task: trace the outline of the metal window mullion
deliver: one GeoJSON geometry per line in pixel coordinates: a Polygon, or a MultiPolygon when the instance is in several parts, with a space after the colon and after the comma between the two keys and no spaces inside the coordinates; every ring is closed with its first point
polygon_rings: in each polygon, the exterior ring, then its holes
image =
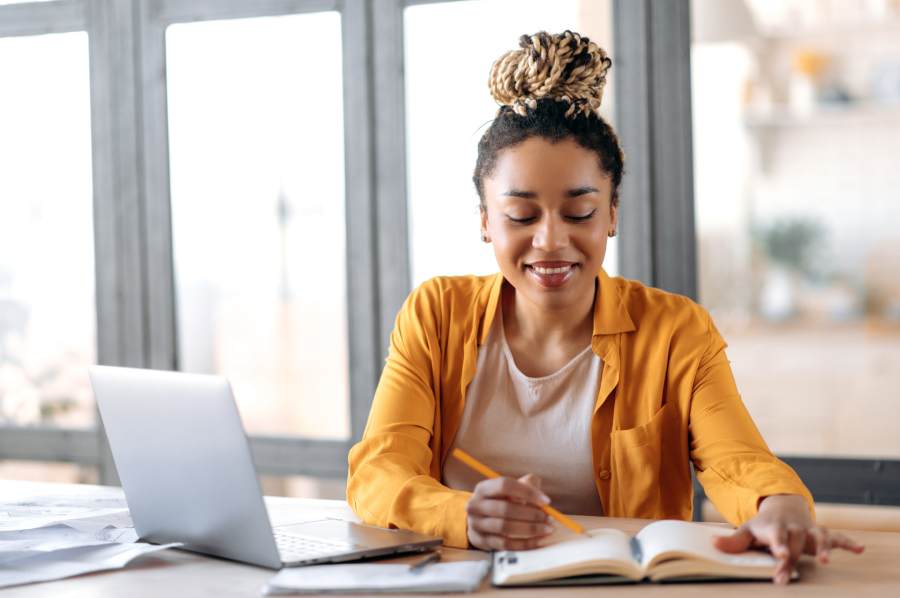
{"type": "Polygon", "coordinates": [[[78,31],[87,29],[84,0],[59,0],[52,2],[39,2],[5,5],[0,6],[0,37],[37,35],[78,31]]]}
{"type": "Polygon", "coordinates": [[[619,252],[620,271],[623,276],[640,280],[649,284],[653,284],[652,217],[652,194],[650,170],[652,141],[650,123],[650,97],[651,93],[646,28],[649,8],[646,2],[640,0],[633,2],[614,2],[614,67],[617,132],[625,155],[625,175],[620,193],[620,204],[618,212],[619,252]]]}
{"type": "Polygon", "coordinates": [[[137,76],[138,124],[142,192],[144,211],[146,321],[147,325],[146,366],[157,369],[174,370],[177,366],[177,344],[176,305],[170,186],[165,43],[165,28],[152,2],[140,2],[136,18],[137,76]]]}
{"type": "Polygon", "coordinates": [[[99,460],[99,447],[97,441],[97,430],[91,428],[81,429],[64,429],[48,426],[0,426],[0,460],[26,460],[75,463],[83,465],[97,465],[99,460]]]}
{"type": "Polygon", "coordinates": [[[342,440],[310,439],[305,438],[254,436],[249,439],[253,459],[258,475],[302,475],[315,477],[336,479],[345,478],[347,474],[347,461],[346,456],[349,449],[349,442],[342,440]]]}
{"type": "MultiPolygon", "coordinates": [[[[349,446],[348,441],[325,439],[303,439],[279,437],[253,437],[248,440],[258,473],[270,475],[302,475],[329,478],[342,478],[346,476],[346,456],[349,446]]],[[[0,426],[0,460],[23,460],[72,463],[89,466],[99,464],[101,459],[97,437],[98,431],[92,428],[82,429],[62,429],[50,426],[0,426]]]]}
{"type": "MultiPolygon", "coordinates": [[[[137,92],[138,80],[136,59],[135,4],[134,0],[88,0],[88,29],[90,37],[90,57],[94,208],[97,298],[98,361],[102,364],[142,367],[147,366],[145,307],[144,215],[142,201],[141,155],[137,92]]],[[[117,483],[115,471],[101,423],[98,436],[101,483],[117,483]]]]}
{"type": "Polygon", "coordinates": [[[397,312],[410,292],[411,282],[410,250],[409,245],[406,159],[403,2],[399,0],[373,0],[372,39],[379,40],[371,48],[373,57],[376,178],[375,196],[377,217],[379,310],[379,335],[382,359],[386,356],[388,340],[397,312]]]}
{"type": "Polygon", "coordinates": [[[651,71],[653,96],[651,101],[653,134],[652,154],[654,175],[654,283],[666,290],[697,298],[696,268],[696,246],[694,217],[691,85],[691,35],[689,2],[650,2],[651,15],[649,36],[653,67],[651,71]]]}
{"type": "Polygon", "coordinates": [[[373,77],[371,57],[372,33],[370,6],[366,0],[345,0],[342,12],[342,44],[343,68],[347,269],[351,439],[361,438],[380,370],[378,263],[375,196],[373,77]]]}
{"type": "Polygon", "coordinates": [[[285,15],[339,10],[339,0],[169,0],[152,0],[155,6],[153,14],[161,22],[167,24],[186,22],[285,15]]]}
{"type": "Polygon", "coordinates": [[[693,214],[693,178],[690,85],[690,34],[689,3],[645,0],[615,0],[613,5],[614,17],[617,126],[626,159],[626,175],[622,188],[619,216],[621,270],[623,275],[674,292],[696,297],[696,259],[693,214]]]}
{"type": "Polygon", "coordinates": [[[94,209],[98,283],[98,356],[101,364],[145,366],[143,246],[139,127],[136,92],[135,45],[133,26],[133,0],[89,0],[94,209]]]}

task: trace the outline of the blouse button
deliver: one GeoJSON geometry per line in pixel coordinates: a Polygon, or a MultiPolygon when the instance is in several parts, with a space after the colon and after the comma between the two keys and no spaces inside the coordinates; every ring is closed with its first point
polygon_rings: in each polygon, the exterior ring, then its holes
{"type": "Polygon", "coordinates": [[[610,471],[606,470],[601,470],[598,475],[599,479],[606,480],[610,479],[611,475],[610,471]]]}

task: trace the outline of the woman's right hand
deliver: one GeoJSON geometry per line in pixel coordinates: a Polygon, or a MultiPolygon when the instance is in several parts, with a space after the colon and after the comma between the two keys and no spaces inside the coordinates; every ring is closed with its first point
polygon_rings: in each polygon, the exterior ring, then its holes
{"type": "Polygon", "coordinates": [[[540,491],[540,479],[536,476],[529,474],[518,479],[503,477],[483,480],[475,486],[473,494],[467,504],[467,523],[469,543],[474,547],[485,550],[523,550],[537,547],[540,540],[552,533],[553,529],[548,516],[539,506],[549,504],[549,498],[540,491]]]}

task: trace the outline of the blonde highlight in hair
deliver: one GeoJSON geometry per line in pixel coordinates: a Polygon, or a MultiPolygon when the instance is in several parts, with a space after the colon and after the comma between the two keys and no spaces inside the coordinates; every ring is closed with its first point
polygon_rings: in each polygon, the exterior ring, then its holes
{"type": "Polygon", "coordinates": [[[518,49],[504,54],[493,64],[488,84],[492,95],[500,105],[495,118],[479,140],[473,179],[482,209],[485,205],[484,178],[491,175],[501,152],[506,148],[513,147],[532,137],[539,137],[554,143],[567,139],[573,140],[580,146],[596,154],[600,168],[610,176],[612,185],[611,201],[613,206],[617,206],[624,169],[624,156],[616,133],[598,112],[611,61],[603,50],[587,38],[571,31],[552,35],[545,32],[521,36],[518,49]]]}
{"type": "Polygon", "coordinates": [[[612,63],[605,51],[586,37],[571,31],[567,30],[559,34],[550,34],[544,31],[520,37],[519,49],[507,52],[493,63],[488,83],[493,98],[503,106],[510,106],[517,115],[526,116],[528,109],[535,109],[539,99],[550,99],[567,103],[566,117],[570,118],[580,113],[585,115],[596,114],[600,106],[607,73],[612,63]]]}

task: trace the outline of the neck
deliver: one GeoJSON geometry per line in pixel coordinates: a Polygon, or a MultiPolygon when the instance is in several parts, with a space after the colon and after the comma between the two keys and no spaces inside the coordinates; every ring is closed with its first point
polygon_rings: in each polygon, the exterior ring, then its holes
{"type": "Polygon", "coordinates": [[[534,304],[515,292],[513,287],[505,285],[502,296],[502,305],[504,320],[504,326],[507,336],[513,336],[538,346],[578,344],[588,344],[593,334],[594,301],[598,290],[596,286],[593,294],[587,296],[577,304],[551,309],[534,304]]]}

